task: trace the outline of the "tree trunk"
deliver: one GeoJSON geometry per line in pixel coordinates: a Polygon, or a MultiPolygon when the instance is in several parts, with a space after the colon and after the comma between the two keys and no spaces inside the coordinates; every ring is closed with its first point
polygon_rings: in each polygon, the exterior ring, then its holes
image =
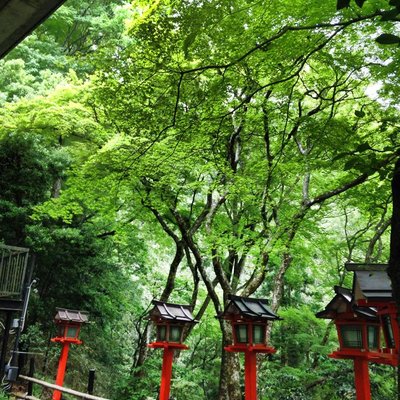
{"type": "Polygon", "coordinates": [[[145,372],[142,368],[147,358],[148,354],[148,349],[147,345],[149,342],[150,331],[151,327],[150,326],[150,322],[147,322],[142,333],[139,338],[136,351],[135,351],[133,363],[131,368],[133,374],[136,378],[145,376],[145,372]]]}
{"type": "MultiPolygon", "coordinates": [[[[219,390],[218,400],[242,400],[242,394],[240,382],[240,365],[238,353],[229,353],[222,348],[221,364],[219,390]]],[[[222,339],[223,347],[230,344],[232,336],[231,325],[225,321],[221,320],[220,322],[221,330],[223,335],[222,339]]]]}
{"type": "Polygon", "coordinates": [[[175,286],[175,281],[178,268],[185,254],[184,251],[184,247],[182,241],[178,240],[175,240],[176,250],[174,258],[170,265],[169,272],[166,284],[162,294],[160,297],[160,301],[167,302],[175,286]]]}
{"type": "Polygon", "coordinates": [[[283,258],[281,264],[277,273],[275,277],[275,280],[271,298],[271,308],[275,313],[278,309],[282,298],[284,281],[284,276],[286,272],[290,266],[292,258],[288,252],[283,254],[283,258]]]}
{"type": "MultiPolygon", "coordinates": [[[[390,250],[390,255],[388,273],[391,279],[392,285],[393,296],[396,302],[398,310],[400,310],[400,159],[398,159],[396,163],[392,183],[392,189],[393,207],[391,225],[390,250]]],[[[400,400],[400,370],[398,367],[398,375],[397,380],[398,384],[397,393],[397,399],[400,400]]],[[[398,312],[398,323],[400,323],[400,316],[398,312]]]]}
{"type": "Polygon", "coordinates": [[[58,178],[54,181],[51,194],[52,199],[53,198],[59,198],[60,196],[62,185],[62,179],[60,178],[58,178]]]}

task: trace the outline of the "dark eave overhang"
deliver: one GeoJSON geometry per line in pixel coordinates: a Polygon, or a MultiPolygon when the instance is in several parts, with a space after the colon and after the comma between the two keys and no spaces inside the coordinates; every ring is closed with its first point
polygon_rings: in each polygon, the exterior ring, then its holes
{"type": "Polygon", "coordinates": [[[229,295],[229,299],[230,301],[224,312],[219,315],[218,314],[218,318],[228,318],[234,314],[239,315],[245,318],[256,320],[280,320],[281,318],[272,311],[268,306],[268,301],[265,299],[258,299],[254,298],[242,297],[234,295],[229,295]]]}
{"type": "Polygon", "coordinates": [[[197,323],[198,321],[194,319],[190,305],[184,305],[172,303],[162,302],[164,301],[153,300],[152,302],[155,307],[151,310],[149,314],[151,319],[154,318],[160,318],[164,320],[168,320],[177,322],[192,323],[197,323]]]}
{"type": "Polygon", "coordinates": [[[347,315],[352,312],[355,320],[358,317],[371,320],[377,320],[377,312],[376,308],[370,307],[361,307],[356,305],[354,301],[353,294],[349,289],[335,285],[334,289],[336,294],[332,300],[328,303],[324,310],[323,310],[315,314],[317,318],[330,319],[336,320],[342,315],[347,315]]]}
{"type": "Polygon", "coordinates": [[[62,308],[57,308],[57,313],[55,317],[55,320],[60,323],[61,322],[73,322],[82,324],[83,323],[87,323],[89,319],[89,317],[88,312],[84,311],[66,309],[62,308]]]}
{"type": "Polygon", "coordinates": [[[345,265],[345,269],[354,273],[353,284],[353,291],[356,301],[363,299],[370,301],[383,301],[387,302],[392,300],[392,293],[391,282],[387,272],[388,264],[360,264],[348,263],[345,265]]]}
{"type": "Polygon", "coordinates": [[[345,263],[345,269],[348,271],[354,271],[352,272],[361,271],[386,271],[388,267],[388,264],[378,263],[345,263]]]}
{"type": "Polygon", "coordinates": [[[0,0],[0,58],[2,58],[28,35],[39,25],[45,20],[66,1],[64,0],[0,0]]]}

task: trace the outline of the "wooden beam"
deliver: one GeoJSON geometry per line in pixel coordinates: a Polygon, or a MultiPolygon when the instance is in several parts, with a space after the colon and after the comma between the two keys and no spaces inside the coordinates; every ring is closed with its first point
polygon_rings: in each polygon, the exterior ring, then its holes
{"type": "Polygon", "coordinates": [[[12,393],[12,396],[19,399],[34,400],[40,400],[39,398],[29,395],[25,393],[12,393]]]}
{"type": "MultiPolygon", "coordinates": [[[[61,392],[73,395],[82,399],[93,400],[110,400],[105,398],[104,398],[77,391],[72,389],[70,389],[57,385],[53,384],[34,378],[23,375],[19,375],[19,379],[20,378],[24,380],[32,382],[51,389],[57,390],[61,392]]],[[[31,399],[34,400],[36,399],[31,399]]]]}
{"type": "Polygon", "coordinates": [[[0,249],[8,250],[12,250],[18,252],[23,252],[21,253],[28,252],[29,252],[30,249],[28,248],[12,246],[8,245],[0,244],[0,249]]]}

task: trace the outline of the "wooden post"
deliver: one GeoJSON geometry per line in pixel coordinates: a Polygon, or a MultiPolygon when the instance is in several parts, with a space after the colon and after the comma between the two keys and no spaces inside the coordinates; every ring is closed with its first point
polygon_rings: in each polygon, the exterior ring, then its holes
{"type": "Polygon", "coordinates": [[[6,357],[8,341],[9,341],[9,335],[11,327],[12,316],[13,312],[11,311],[7,311],[6,313],[6,317],[4,331],[2,345],[0,357],[0,379],[2,379],[5,371],[6,357]]]}
{"type": "MultiPolygon", "coordinates": [[[[56,381],[56,385],[61,386],[63,386],[67,362],[70,343],[68,342],[64,342],[62,347],[57,374],[56,381]]],[[[53,400],[61,400],[61,392],[57,390],[55,390],[53,394],[53,400]]]]}
{"type": "Polygon", "coordinates": [[[252,351],[247,350],[245,353],[245,400],[257,400],[257,353],[252,351]]]}
{"type": "Polygon", "coordinates": [[[94,387],[95,375],[95,369],[90,369],[89,372],[88,385],[87,390],[88,394],[93,394],[94,387]]]}
{"type": "MultiPolygon", "coordinates": [[[[34,360],[35,361],[33,357],[31,357],[30,360],[28,376],[32,378],[34,377],[35,364],[34,360]]],[[[30,381],[28,383],[27,395],[32,396],[33,392],[33,383],[34,382],[30,381]]]]}
{"type": "Polygon", "coordinates": [[[354,360],[354,373],[355,377],[356,399],[359,400],[371,400],[370,386],[370,382],[368,364],[368,360],[357,356],[354,360]]]}
{"type": "Polygon", "coordinates": [[[170,389],[172,373],[172,369],[174,350],[173,348],[165,347],[164,349],[163,360],[162,371],[160,391],[159,400],[169,400],[170,389]]]}

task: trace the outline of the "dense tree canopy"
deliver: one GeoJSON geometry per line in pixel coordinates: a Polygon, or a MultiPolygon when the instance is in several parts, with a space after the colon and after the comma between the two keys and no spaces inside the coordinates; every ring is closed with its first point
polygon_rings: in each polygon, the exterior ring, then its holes
{"type": "MultiPolygon", "coordinates": [[[[83,3],[71,0],[4,59],[0,69],[0,242],[30,247],[37,255],[35,274],[39,280],[30,306],[28,327],[22,344],[27,349],[47,354],[39,360],[43,375],[52,380],[57,351],[48,341],[55,306],[89,310],[94,323],[87,328],[83,351],[73,356],[68,385],[79,386],[87,369],[96,366],[100,374],[98,393],[117,399],[156,399],[159,380],[160,356],[146,347],[153,333],[145,315],[152,299],[191,304],[200,323],[186,334],[191,350],[180,354],[174,366],[173,398],[241,400],[239,358],[222,350],[231,339],[230,328],[213,317],[224,309],[230,294],[268,298],[272,308],[285,318],[268,332],[278,351],[270,360],[259,361],[259,399],[343,399],[354,393],[349,364],[330,361],[326,356],[336,345],[333,329],[313,316],[331,298],[333,285],[350,285],[351,277],[343,268],[345,262],[388,262],[392,202],[390,186],[394,165],[399,156],[397,71],[399,52],[382,33],[396,35],[397,14],[386,12],[398,2],[376,1],[238,1],[138,0],[130,4],[115,0],[83,3]]],[[[373,367],[372,390],[379,399],[393,399],[395,390],[391,370],[384,367],[373,367]]]]}

